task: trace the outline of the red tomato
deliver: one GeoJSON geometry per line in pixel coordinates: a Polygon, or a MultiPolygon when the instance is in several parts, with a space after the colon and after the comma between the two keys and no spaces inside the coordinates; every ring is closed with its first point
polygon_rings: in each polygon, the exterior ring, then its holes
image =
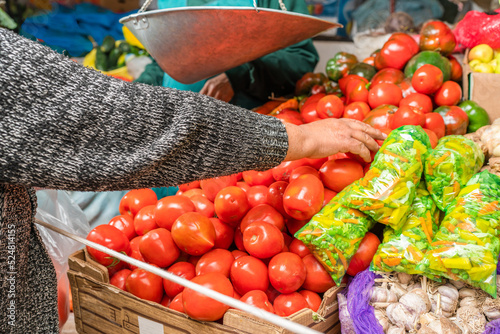
{"type": "Polygon", "coordinates": [[[453,106],[457,105],[460,100],[462,96],[462,91],[461,86],[457,83],[453,81],[445,81],[442,85],[436,92],[434,96],[434,101],[436,105],[441,106],[453,106]]]}
{"type": "Polygon", "coordinates": [[[338,159],[336,160],[331,160],[327,162],[321,167],[320,172],[320,176],[323,183],[327,187],[332,190],[336,192],[340,192],[347,186],[364,176],[363,169],[362,165],[355,161],[351,159],[338,159]]]}
{"type": "Polygon", "coordinates": [[[340,98],[335,95],[326,95],[318,101],[316,108],[318,116],[321,118],[339,118],[343,115],[344,105],[340,98]]]}
{"type": "Polygon", "coordinates": [[[400,101],[403,97],[401,88],[394,84],[388,83],[381,83],[371,87],[369,91],[368,102],[371,108],[375,108],[386,104],[398,106],[400,101]]]}
{"type": "Polygon", "coordinates": [[[222,274],[227,277],[229,277],[230,270],[233,263],[235,259],[231,252],[227,250],[223,249],[213,249],[202,256],[199,260],[196,265],[196,275],[198,276],[213,272],[217,272],[222,274]]]}
{"type": "Polygon", "coordinates": [[[268,270],[263,261],[252,256],[243,256],[234,260],[230,273],[230,277],[235,290],[241,295],[243,295],[252,290],[257,290],[266,291],[269,285],[268,270]]]}
{"type": "Polygon", "coordinates": [[[163,228],[158,228],[145,234],[139,244],[139,249],[144,259],[148,262],[156,265],[162,268],[167,267],[177,260],[180,254],[180,251],[174,242],[170,231],[163,228]]]}
{"type": "Polygon", "coordinates": [[[214,216],[215,214],[215,210],[214,203],[207,198],[206,196],[200,195],[195,195],[189,198],[191,199],[191,200],[194,205],[195,209],[195,212],[199,213],[206,217],[210,218],[214,216]]]}
{"type": "Polygon", "coordinates": [[[438,112],[442,117],[444,121],[446,129],[445,134],[446,136],[451,135],[465,135],[469,122],[467,114],[458,106],[443,106],[436,109],[435,112],[438,112]]]}
{"type": "MultiPolygon", "coordinates": [[[[325,191],[325,195],[324,199],[323,206],[327,205],[337,194],[338,193],[334,191],[329,189],[330,188],[325,188],[324,191],[325,191]]],[[[364,168],[363,171],[365,175],[366,173],[364,172],[364,168]]]]}
{"type": "Polygon", "coordinates": [[[254,170],[246,171],[242,173],[243,179],[249,186],[252,186],[263,185],[267,187],[273,183],[275,181],[273,177],[272,170],[270,169],[266,171],[256,171],[254,170]]]}
{"type": "Polygon", "coordinates": [[[307,248],[303,242],[298,239],[294,238],[291,243],[289,247],[289,251],[298,255],[302,258],[307,255],[310,254],[311,254],[309,249],[307,248]]]}
{"type": "Polygon", "coordinates": [[[247,183],[243,181],[239,181],[238,183],[237,181],[237,186],[239,187],[247,193],[247,192],[250,188],[250,187],[247,183]]]}
{"type": "Polygon", "coordinates": [[[293,292],[299,289],[305,281],[306,275],[306,267],[300,256],[291,252],[284,252],[276,255],[272,258],[269,264],[269,279],[272,286],[281,293],[285,293],[285,294],[293,292]]]}
{"type": "Polygon", "coordinates": [[[247,197],[247,194],[240,188],[236,186],[228,186],[230,187],[223,188],[217,195],[214,202],[215,212],[218,218],[225,223],[234,226],[243,218],[246,213],[250,208],[247,197]]]}
{"type": "Polygon", "coordinates": [[[342,117],[344,118],[355,119],[361,121],[363,121],[366,116],[370,111],[371,110],[368,104],[365,102],[359,101],[361,102],[353,102],[347,105],[344,110],[342,117]]]}
{"type": "Polygon", "coordinates": [[[235,229],[234,238],[234,243],[238,250],[242,251],[246,251],[244,247],[243,240],[243,234],[240,227],[239,226],[235,229]]]}
{"type": "Polygon", "coordinates": [[[192,188],[194,189],[190,189],[182,193],[182,195],[187,197],[191,198],[194,196],[198,195],[202,196],[206,198],[206,196],[202,189],[200,188],[192,188]]]}
{"type": "Polygon", "coordinates": [[[308,304],[306,300],[303,295],[302,295],[297,292],[293,292],[289,294],[282,294],[276,297],[274,304],[275,313],[280,316],[285,317],[289,316],[305,308],[308,308],[308,304]]]}
{"type": "Polygon", "coordinates": [[[126,290],[139,298],[159,303],[162,299],[164,291],[163,290],[162,278],[141,268],[137,268],[131,272],[126,281],[126,290]]]}
{"type": "Polygon", "coordinates": [[[286,226],[289,233],[293,235],[298,231],[306,224],[309,222],[309,219],[303,220],[299,220],[292,218],[288,218],[286,222],[286,226]]]}
{"type": "Polygon", "coordinates": [[[248,256],[248,253],[245,252],[240,250],[233,250],[232,253],[235,259],[237,259],[243,256],[248,256]]]}
{"type": "Polygon", "coordinates": [[[272,169],[273,176],[276,181],[283,181],[288,182],[291,173],[295,168],[306,165],[307,164],[307,160],[303,159],[299,159],[299,160],[290,161],[286,161],[281,163],[277,166],[273,168],[272,169]]]}
{"type": "Polygon", "coordinates": [[[287,216],[283,206],[283,195],[285,190],[288,185],[288,182],[282,181],[277,181],[273,183],[273,184],[269,186],[267,199],[268,203],[282,215],[287,216]]]}
{"type": "Polygon", "coordinates": [[[141,208],[150,205],[155,205],[157,200],[156,193],[151,189],[135,189],[127,192],[122,198],[119,205],[119,210],[120,214],[131,214],[134,218],[141,208]]]}
{"type": "Polygon", "coordinates": [[[321,304],[322,300],[318,293],[308,290],[302,290],[298,292],[305,298],[308,305],[308,308],[312,309],[315,312],[317,312],[321,304]]]}
{"type": "Polygon", "coordinates": [[[111,284],[117,287],[122,290],[126,291],[125,285],[126,281],[126,280],[132,271],[128,269],[122,269],[113,275],[110,279],[110,284],[111,284]]]}
{"type": "Polygon", "coordinates": [[[300,113],[305,123],[310,123],[321,119],[318,114],[317,111],[317,103],[313,102],[304,106],[301,110],[300,113]]]}
{"type": "Polygon", "coordinates": [[[200,181],[200,186],[206,196],[210,201],[214,202],[216,196],[221,189],[231,186],[235,186],[237,181],[237,175],[232,174],[227,176],[217,177],[200,181]]]}
{"type": "Polygon", "coordinates": [[[319,178],[319,175],[318,170],[310,166],[302,166],[293,170],[290,176],[289,180],[290,182],[296,179],[300,176],[306,174],[310,174],[315,176],[319,178]]]}
{"type": "Polygon", "coordinates": [[[403,94],[403,98],[408,96],[411,94],[417,93],[413,87],[411,83],[411,78],[405,78],[402,82],[397,85],[401,88],[403,94]]]}
{"type": "MultiPolygon", "coordinates": [[[[130,254],[130,244],[128,239],[124,233],[115,227],[110,225],[99,225],[90,231],[86,239],[118,252],[124,252],[126,255],[130,254]]],[[[93,248],[87,246],[87,250],[94,260],[107,267],[113,267],[119,264],[121,261],[93,248]]]]}
{"type": "Polygon", "coordinates": [[[60,332],[69,318],[69,311],[73,311],[72,306],[72,300],[71,291],[68,285],[67,279],[60,279],[58,281],[57,288],[58,306],[59,328],[60,332]]]}
{"type": "Polygon", "coordinates": [[[366,58],[361,62],[368,64],[372,66],[374,66],[375,62],[374,64],[374,58],[375,57],[371,56],[366,58]]]}
{"type": "Polygon", "coordinates": [[[417,69],[412,77],[411,82],[414,89],[419,93],[430,95],[436,92],[440,88],[443,83],[443,74],[441,70],[437,67],[433,65],[429,64],[425,64],[417,69]]]}
{"type": "Polygon", "coordinates": [[[126,235],[129,240],[133,239],[137,234],[136,234],[135,230],[133,217],[131,215],[125,214],[127,215],[119,215],[114,217],[110,220],[108,224],[115,227],[121,231],[126,235]]]}
{"type": "MultiPolygon", "coordinates": [[[[140,252],[139,248],[139,244],[142,239],[142,236],[138,236],[136,237],[130,241],[130,247],[131,251],[129,256],[137,260],[144,262],[146,262],[140,252]]],[[[128,264],[128,267],[132,270],[136,269],[137,267],[131,264],[128,264]]]]}
{"type": "Polygon", "coordinates": [[[343,94],[346,95],[347,93],[347,88],[349,84],[353,81],[360,81],[366,83],[364,84],[368,84],[368,80],[365,78],[358,75],[352,74],[350,74],[346,76],[340,79],[339,78],[338,86],[343,94]]]}
{"type": "Polygon", "coordinates": [[[184,192],[190,189],[200,188],[200,181],[197,180],[192,182],[179,185],[179,190],[183,192],[184,192]]]}
{"type": "Polygon", "coordinates": [[[258,221],[251,223],[244,229],[243,236],[243,241],[244,247],[249,254],[255,257],[262,259],[269,258],[279,253],[285,245],[284,238],[280,230],[275,225],[262,221],[258,221]]]}
{"type": "Polygon", "coordinates": [[[268,195],[268,187],[267,187],[263,185],[257,185],[259,186],[254,186],[249,188],[247,192],[246,191],[248,201],[250,208],[263,204],[266,204],[268,201],[267,197],[268,195]]]}
{"type": "Polygon", "coordinates": [[[383,68],[375,74],[372,78],[370,82],[372,87],[380,83],[387,83],[398,84],[403,81],[405,77],[403,72],[400,70],[393,68],[383,68]]]}
{"type": "Polygon", "coordinates": [[[315,176],[306,174],[301,176],[289,184],[284,193],[283,198],[283,202],[284,208],[287,214],[296,219],[303,220],[309,219],[321,209],[324,198],[324,187],[322,182],[315,176]]]}
{"type": "Polygon", "coordinates": [[[172,231],[171,234],[174,241],[181,250],[191,255],[200,255],[204,254],[214,246],[216,235],[212,222],[206,217],[198,213],[190,212],[182,215],[178,218],[172,227],[172,231]]]}
{"type": "Polygon", "coordinates": [[[429,114],[425,114],[425,124],[424,128],[431,130],[437,135],[438,139],[444,136],[445,134],[446,128],[443,117],[438,113],[427,113],[429,114]]]}
{"type": "Polygon", "coordinates": [[[173,298],[168,307],[170,309],[183,313],[185,313],[183,305],[182,297],[182,293],[179,293],[178,295],[173,298]]]}
{"type": "Polygon", "coordinates": [[[318,169],[322,166],[322,164],[328,160],[328,159],[326,156],[325,158],[313,159],[309,158],[305,158],[303,159],[306,165],[312,167],[317,170],[318,169]]]}
{"type": "Polygon", "coordinates": [[[172,299],[168,296],[166,295],[165,294],[160,302],[161,305],[168,308],[170,304],[171,300],[172,299]]]}
{"type": "Polygon", "coordinates": [[[305,99],[303,99],[299,105],[299,110],[301,110],[308,105],[311,104],[317,103],[321,98],[325,96],[325,93],[315,93],[317,94],[313,94],[309,97],[305,99]]]}
{"type": "Polygon", "coordinates": [[[430,140],[431,146],[433,149],[437,146],[438,140],[438,138],[436,134],[431,130],[424,128],[424,130],[427,134],[430,140]]]}
{"type": "Polygon", "coordinates": [[[268,298],[271,303],[274,303],[275,298],[280,294],[270,283],[266,292],[265,292],[268,298]]]}
{"type": "Polygon", "coordinates": [[[234,237],[234,228],[222,222],[217,218],[213,217],[209,218],[213,225],[216,233],[216,238],[214,248],[228,249],[231,245],[233,241],[234,237]]]}
{"type": "Polygon", "coordinates": [[[378,248],[380,241],[376,235],[370,232],[367,232],[361,242],[358,249],[355,254],[352,258],[349,265],[347,270],[347,274],[354,276],[359,272],[363,271],[368,268],[378,248]]]}
{"type": "Polygon", "coordinates": [[[390,105],[383,105],[371,110],[363,121],[364,123],[368,124],[373,127],[379,129],[385,129],[390,128],[391,121],[393,114],[397,111],[398,107],[390,105]]]}
{"type": "MultiPolygon", "coordinates": [[[[201,257],[201,255],[199,256],[188,255],[188,257],[187,262],[188,262],[194,266],[196,266],[197,263],[201,257]]],[[[186,254],[185,252],[184,254],[186,254]]]]}
{"type": "Polygon", "coordinates": [[[450,62],[451,66],[451,71],[450,80],[454,81],[458,81],[457,82],[462,80],[463,70],[461,65],[455,57],[451,55],[448,55],[448,58],[450,62]]]}
{"type": "Polygon", "coordinates": [[[392,119],[392,129],[395,129],[405,125],[414,125],[423,127],[425,124],[425,118],[424,114],[420,113],[418,109],[408,106],[404,106],[399,108],[394,115],[392,119]]]}
{"type": "Polygon", "coordinates": [[[263,309],[268,312],[273,313],[274,313],[274,309],[265,292],[258,290],[254,290],[248,292],[240,298],[240,302],[241,301],[250,305],[263,309]]]}
{"type": "Polygon", "coordinates": [[[318,261],[312,253],[303,257],[302,259],[306,267],[307,275],[306,273],[306,278],[302,286],[303,289],[305,289],[320,293],[326,292],[329,289],[335,285],[332,278],[324,268],[318,261]]]}
{"type": "Polygon", "coordinates": [[[165,197],[159,200],[156,204],[154,215],[156,223],[159,227],[166,228],[167,230],[171,230],[172,225],[178,217],[187,212],[193,212],[197,209],[190,198],[182,195],[174,195],[165,197]]]}
{"type": "Polygon", "coordinates": [[[285,225],[283,217],[278,211],[271,206],[267,204],[261,204],[249,210],[245,216],[241,221],[240,227],[243,232],[251,223],[258,221],[263,221],[273,225],[277,227],[280,231],[284,229],[285,225]]]}
{"type": "MultiPolygon", "coordinates": [[[[192,263],[186,262],[177,262],[170,266],[167,271],[178,276],[187,280],[190,280],[196,276],[195,267],[192,263]]],[[[173,282],[166,279],[162,280],[164,290],[167,296],[174,298],[184,290],[184,286],[178,284],[173,282]]]]}
{"type": "Polygon", "coordinates": [[[424,94],[418,93],[412,93],[407,96],[400,101],[399,107],[406,106],[417,108],[420,112],[424,114],[431,113],[433,109],[433,105],[432,101],[430,97],[424,94]]]}
{"type": "MultiPolygon", "coordinates": [[[[192,318],[196,320],[207,321],[215,321],[221,318],[230,307],[193,290],[186,288],[182,293],[183,304],[185,312],[192,318]]],[[[213,272],[198,276],[190,281],[228,296],[233,297],[234,292],[230,280],[220,273],[213,272]]]]}
{"type": "Polygon", "coordinates": [[[298,125],[304,124],[304,120],[300,112],[297,111],[292,109],[285,109],[273,116],[285,122],[293,124],[298,125]]]}
{"type": "Polygon", "coordinates": [[[456,39],[453,31],[449,28],[447,24],[439,20],[432,20],[426,22],[422,27],[420,32],[420,36],[419,45],[421,51],[435,51],[439,52],[444,55],[452,53],[455,48],[456,44],[456,39]]]}
{"type": "Polygon", "coordinates": [[[156,222],[154,212],[155,214],[156,206],[154,205],[149,205],[140,209],[135,216],[134,221],[134,228],[138,236],[139,235],[143,235],[152,230],[158,228],[156,222]]]}

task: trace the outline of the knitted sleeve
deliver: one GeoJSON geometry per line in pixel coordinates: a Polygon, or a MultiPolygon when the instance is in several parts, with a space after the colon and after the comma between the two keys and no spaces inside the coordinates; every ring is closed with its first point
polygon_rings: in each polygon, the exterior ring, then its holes
{"type": "Polygon", "coordinates": [[[21,184],[29,186],[73,190],[116,190],[173,185],[195,180],[253,169],[265,170],[279,164],[286,156],[288,140],[284,125],[276,118],[261,115],[199,94],[123,81],[103,75],[92,69],[85,68],[37,43],[32,42],[4,29],[0,30],[0,182],[21,184]]]}

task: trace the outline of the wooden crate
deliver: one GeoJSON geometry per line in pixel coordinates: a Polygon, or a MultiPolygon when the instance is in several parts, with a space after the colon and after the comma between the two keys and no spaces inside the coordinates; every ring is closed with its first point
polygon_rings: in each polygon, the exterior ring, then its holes
{"type": "MultiPolygon", "coordinates": [[[[209,334],[238,333],[289,334],[289,331],[241,311],[232,309],[226,312],[222,324],[215,322],[205,322],[193,320],[184,314],[164,307],[159,304],[140,299],[129,293],[119,289],[109,283],[109,276],[106,268],[89,258],[88,254],[83,249],[70,256],[68,274],[73,300],[73,305],[76,328],[79,333],[139,334],[178,333],[209,334]]],[[[302,310],[287,318],[293,321],[314,329],[322,333],[335,334],[341,334],[336,294],[343,289],[335,287],[325,293],[323,301],[317,314],[308,309],[302,310]]]]}

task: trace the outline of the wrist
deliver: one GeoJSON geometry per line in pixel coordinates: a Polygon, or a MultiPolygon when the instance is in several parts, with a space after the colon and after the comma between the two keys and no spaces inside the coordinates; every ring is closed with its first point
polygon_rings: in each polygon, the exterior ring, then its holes
{"type": "Polygon", "coordinates": [[[304,133],[303,127],[285,122],[284,122],[288,137],[288,149],[287,154],[284,160],[286,161],[297,160],[308,156],[309,148],[309,139],[304,133]]]}

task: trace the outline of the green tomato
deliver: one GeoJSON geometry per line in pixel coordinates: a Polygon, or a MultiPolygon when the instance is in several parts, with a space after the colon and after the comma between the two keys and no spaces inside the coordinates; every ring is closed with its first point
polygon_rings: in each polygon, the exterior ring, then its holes
{"type": "Polygon", "coordinates": [[[467,129],[467,133],[471,133],[476,131],[483,126],[491,124],[487,111],[475,102],[470,100],[468,100],[459,104],[459,107],[468,115],[469,119],[469,124],[467,129]]]}

